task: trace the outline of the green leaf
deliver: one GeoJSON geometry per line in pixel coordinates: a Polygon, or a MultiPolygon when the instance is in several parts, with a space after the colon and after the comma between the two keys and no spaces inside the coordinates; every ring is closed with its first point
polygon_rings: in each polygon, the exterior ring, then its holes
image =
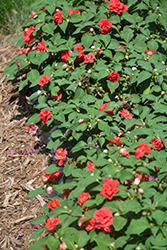
{"type": "Polygon", "coordinates": [[[75,23],[81,22],[83,18],[82,17],[82,16],[76,13],[74,13],[71,15],[70,22],[75,23]]]}
{"type": "Polygon", "coordinates": [[[87,35],[83,35],[81,39],[82,43],[85,48],[89,48],[93,42],[94,39],[93,36],[87,35]]]}
{"type": "Polygon", "coordinates": [[[72,151],[73,153],[81,150],[82,148],[83,150],[86,144],[84,141],[79,141],[72,149],[72,151]]]}
{"type": "Polygon", "coordinates": [[[114,216],[113,221],[113,226],[115,230],[115,231],[119,231],[126,225],[127,221],[127,219],[123,217],[119,216],[114,216]]]}
{"type": "Polygon", "coordinates": [[[115,248],[117,249],[124,246],[127,242],[129,237],[127,236],[120,236],[122,237],[118,237],[115,242],[115,248]]]}
{"type": "Polygon", "coordinates": [[[109,72],[108,71],[104,69],[104,70],[99,71],[98,76],[97,74],[97,79],[98,81],[108,76],[109,74],[109,72]]]}
{"type": "Polygon", "coordinates": [[[133,30],[129,28],[128,28],[126,25],[121,33],[122,36],[124,40],[125,40],[128,44],[130,40],[131,40],[133,36],[133,30]]]}
{"type": "Polygon", "coordinates": [[[138,85],[148,79],[152,76],[152,74],[146,71],[141,71],[143,72],[140,72],[138,76],[137,85],[138,85]]]}
{"type": "Polygon", "coordinates": [[[56,164],[52,164],[48,166],[45,170],[48,174],[51,174],[59,170],[61,168],[57,167],[57,165],[56,164]]]}
{"type": "Polygon", "coordinates": [[[86,232],[82,231],[78,231],[76,235],[75,233],[74,239],[78,246],[80,248],[86,245],[88,242],[90,238],[90,237],[86,232]]]}
{"type": "Polygon", "coordinates": [[[138,52],[145,52],[143,51],[147,50],[147,46],[146,43],[142,42],[137,42],[136,44],[135,42],[134,49],[138,52]]]}
{"type": "Polygon", "coordinates": [[[35,190],[30,191],[26,197],[27,198],[33,198],[40,194],[42,192],[43,188],[41,187],[40,187],[35,190]]]}
{"type": "Polygon", "coordinates": [[[148,15],[145,20],[146,23],[155,22],[157,20],[158,16],[156,13],[152,13],[148,15]]]}
{"type": "Polygon", "coordinates": [[[136,22],[135,18],[127,12],[123,11],[123,13],[122,18],[123,18],[129,22],[135,24],[136,22]]]}
{"type": "Polygon", "coordinates": [[[26,78],[25,80],[21,80],[19,84],[19,91],[21,91],[24,87],[28,85],[28,80],[26,78]]]}
{"type": "Polygon", "coordinates": [[[28,120],[26,124],[26,126],[30,124],[30,123],[34,123],[35,124],[39,122],[40,120],[39,115],[40,114],[36,113],[32,115],[28,120]]]}
{"type": "Polygon", "coordinates": [[[59,239],[55,238],[55,237],[50,235],[46,242],[46,244],[50,250],[55,250],[57,247],[58,249],[58,247],[60,243],[59,239]]]}
{"type": "Polygon", "coordinates": [[[36,249],[40,250],[44,250],[44,247],[42,246],[46,245],[46,237],[45,237],[41,239],[40,239],[27,249],[30,250],[38,250],[36,249]]]}
{"type": "Polygon", "coordinates": [[[40,216],[34,219],[30,222],[32,225],[40,224],[44,224],[47,218],[47,216],[43,215],[41,216],[40,216]]]}
{"type": "Polygon", "coordinates": [[[32,233],[29,239],[30,240],[37,238],[47,229],[45,227],[41,227],[39,228],[38,228],[36,232],[32,233]]]}
{"type": "Polygon", "coordinates": [[[127,200],[126,202],[125,200],[124,207],[124,211],[123,209],[124,214],[125,214],[132,211],[133,212],[140,212],[142,209],[142,205],[141,207],[140,203],[135,200],[127,200]]]}
{"type": "Polygon", "coordinates": [[[136,234],[138,235],[143,232],[147,229],[150,228],[149,222],[148,222],[147,218],[143,217],[142,217],[138,219],[132,219],[128,228],[126,232],[126,233],[131,235],[136,234]]]}
{"type": "Polygon", "coordinates": [[[67,27],[68,26],[68,22],[64,22],[59,25],[59,26],[64,33],[65,35],[67,27]]]}
{"type": "Polygon", "coordinates": [[[159,210],[154,210],[156,211],[152,211],[151,217],[155,220],[156,224],[161,226],[165,219],[165,213],[163,211],[159,210]]]}
{"type": "Polygon", "coordinates": [[[56,27],[55,23],[49,23],[47,24],[42,26],[42,30],[47,33],[53,35],[54,30],[56,27]]]}

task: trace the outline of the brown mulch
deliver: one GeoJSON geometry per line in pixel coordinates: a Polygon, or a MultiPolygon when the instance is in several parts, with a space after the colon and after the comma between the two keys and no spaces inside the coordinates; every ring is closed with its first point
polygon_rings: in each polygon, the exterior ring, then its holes
{"type": "Polygon", "coordinates": [[[18,48],[14,48],[12,44],[12,38],[8,39],[6,38],[1,42],[0,51],[0,120],[0,188],[0,249],[21,250],[26,250],[32,244],[34,240],[28,241],[31,234],[37,230],[30,224],[31,220],[42,214],[41,208],[45,204],[44,197],[40,196],[39,199],[35,198],[31,199],[25,198],[31,189],[35,189],[39,187],[43,184],[41,178],[43,171],[40,170],[48,165],[50,156],[42,150],[43,143],[36,135],[34,136],[25,132],[24,128],[27,120],[34,111],[33,106],[28,103],[22,98],[23,92],[20,94],[18,90],[19,85],[19,81],[10,81],[5,83],[6,76],[2,75],[3,71],[12,58],[17,55],[18,48]],[[19,153],[22,149],[26,149],[26,153],[19,153]]]}

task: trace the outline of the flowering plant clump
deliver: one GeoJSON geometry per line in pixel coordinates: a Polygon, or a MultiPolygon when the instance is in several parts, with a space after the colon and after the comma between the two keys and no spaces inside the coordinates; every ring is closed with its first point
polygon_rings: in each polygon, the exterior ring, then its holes
{"type": "Polygon", "coordinates": [[[42,177],[43,186],[28,193],[29,198],[41,194],[47,197],[48,201],[43,208],[44,215],[38,217],[31,222],[34,225],[42,225],[31,235],[30,239],[38,238],[42,234],[41,238],[31,245],[28,250],[56,249],[115,250],[154,249],[165,249],[167,242],[167,162],[167,120],[166,116],[167,104],[167,37],[167,14],[164,1],[156,0],[95,0],[91,1],[67,0],[36,1],[33,5],[34,11],[27,24],[23,26],[23,34],[16,38],[17,44],[21,49],[5,70],[5,74],[9,74],[8,79],[13,79],[21,75],[19,91],[26,86],[37,90],[29,96],[29,103],[34,99],[38,101],[34,106],[37,111],[27,122],[25,131],[31,133],[36,130],[35,124],[42,125],[42,130],[47,132],[56,127],[51,134],[47,148],[54,151],[54,163],[47,167],[42,177]]]}

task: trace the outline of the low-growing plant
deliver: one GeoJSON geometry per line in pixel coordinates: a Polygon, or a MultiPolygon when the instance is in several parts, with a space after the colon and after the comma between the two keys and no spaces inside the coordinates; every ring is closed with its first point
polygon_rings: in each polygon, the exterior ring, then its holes
{"type": "Polygon", "coordinates": [[[44,215],[36,218],[31,223],[41,225],[35,233],[31,235],[30,239],[38,238],[45,231],[45,236],[34,243],[28,250],[43,249],[76,249],[97,250],[118,249],[132,250],[164,249],[167,245],[167,161],[167,75],[166,56],[167,44],[166,33],[167,29],[166,20],[167,15],[164,2],[159,0],[131,0],[125,1],[113,0],[107,1],[57,0],[43,1],[39,0],[34,3],[34,12],[28,22],[23,28],[24,33],[17,38],[17,45],[23,48],[19,53],[10,63],[4,72],[9,75],[8,80],[23,74],[19,89],[22,90],[26,85],[30,88],[38,86],[35,92],[30,96],[29,101],[38,98],[38,103],[34,106],[39,111],[28,119],[27,125],[42,122],[42,131],[48,131],[56,127],[46,148],[54,151],[56,163],[47,167],[42,177],[44,185],[28,194],[30,198],[40,194],[47,196],[49,201],[43,208],[44,215]]]}

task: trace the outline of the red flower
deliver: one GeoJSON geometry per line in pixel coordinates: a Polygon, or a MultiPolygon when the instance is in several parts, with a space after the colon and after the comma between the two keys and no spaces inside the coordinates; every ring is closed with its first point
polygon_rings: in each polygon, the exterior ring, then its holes
{"type": "Polygon", "coordinates": [[[29,15],[29,20],[31,18],[35,18],[36,12],[34,11],[33,10],[32,14],[29,15]]]}
{"type": "Polygon", "coordinates": [[[119,190],[117,186],[118,185],[121,183],[117,180],[113,180],[112,178],[108,178],[106,179],[105,179],[102,185],[102,188],[100,194],[110,200],[112,199],[114,194],[116,194],[119,190]]]}
{"type": "Polygon", "coordinates": [[[66,158],[67,153],[68,153],[66,149],[65,147],[65,149],[61,148],[59,148],[56,150],[55,157],[59,166],[62,166],[66,158]]]}
{"type": "Polygon", "coordinates": [[[123,147],[122,149],[121,147],[120,153],[124,155],[125,156],[130,157],[130,155],[128,149],[127,149],[123,147]]]}
{"type": "Polygon", "coordinates": [[[120,79],[120,75],[116,72],[112,72],[107,76],[107,80],[108,79],[112,82],[116,82],[120,79]]]}
{"type": "Polygon", "coordinates": [[[142,174],[139,172],[137,172],[137,176],[134,180],[134,184],[139,185],[139,184],[141,181],[141,179],[143,183],[144,182],[147,180],[148,176],[149,175],[143,174],[142,174]]]}
{"type": "Polygon", "coordinates": [[[152,144],[155,148],[155,149],[159,150],[164,147],[164,145],[161,139],[160,138],[157,138],[153,139],[151,143],[152,143],[152,144]]]}
{"type": "Polygon", "coordinates": [[[149,49],[150,50],[146,50],[145,52],[147,56],[150,55],[158,53],[157,52],[153,50],[149,49]]]}
{"type": "Polygon", "coordinates": [[[127,5],[124,4],[123,9],[123,11],[128,12],[129,12],[129,10],[127,6],[127,5]]]}
{"type": "Polygon", "coordinates": [[[69,9],[68,11],[70,16],[74,13],[80,14],[80,11],[76,9],[69,9]]]}
{"type": "Polygon", "coordinates": [[[52,95],[50,96],[56,100],[60,100],[62,97],[62,95],[60,91],[58,91],[57,94],[57,96],[52,95]]]}
{"type": "Polygon", "coordinates": [[[53,189],[51,186],[48,186],[47,189],[47,194],[51,195],[50,194],[52,193],[53,189]]]}
{"type": "Polygon", "coordinates": [[[26,44],[30,44],[32,39],[35,37],[31,34],[35,31],[35,27],[33,26],[28,27],[30,28],[26,28],[25,27],[24,32],[23,42],[26,42],[26,44]]]}
{"type": "Polygon", "coordinates": [[[124,109],[123,110],[119,110],[121,111],[117,112],[125,118],[128,119],[132,119],[132,117],[129,112],[128,110],[124,109]]]}
{"type": "Polygon", "coordinates": [[[70,55],[71,51],[70,50],[66,50],[62,52],[61,55],[62,62],[68,62],[68,60],[67,59],[71,57],[70,55]]]}
{"type": "Polygon", "coordinates": [[[110,11],[112,12],[116,12],[117,14],[121,14],[124,9],[124,4],[122,3],[118,0],[110,0],[109,3],[109,5],[108,6],[110,11]]]}
{"type": "MultiPolygon", "coordinates": [[[[78,199],[78,203],[82,209],[83,204],[89,199],[89,193],[87,193],[83,192],[83,193],[79,195],[78,199]]],[[[87,207],[88,206],[84,207],[84,211],[85,211],[89,208],[87,207]]]]}
{"type": "Polygon", "coordinates": [[[37,50],[41,52],[47,51],[46,50],[46,43],[45,45],[44,41],[40,42],[39,42],[37,46],[37,50]]]}
{"type": "Polygon", "coordinates": [[[20,68],[20,61],[17,62],[17,67],[20,68]]]}
{"type": "Polygon", "coordinates": [[[32,123],[28,125],[24,128],[24,131],[30,134],[35,135],[38,128],[39,127],[35,126],[36,125],[32,123]]]}
{"type": "Polygon", "coordinates": [[[42,76],[38,82],[37,83],[38,85],[43,86],[49,82],[50,80],[51,82],[50,77],[51,76],[47,76],[43,75],[42,76]]]}
{"type": "Polygon", "coordinates": [[[58,217],[54,218],[50,217],[52,218],[47,219],[45,222],[45,226],[47,229],[51,231],[52,230],[54,230],[55,226],[61,222],[61,219],[57,218],[58,217]]]}
{"type": "Polygon", "coordinates": [[[114,144],[114,143],[118,146],[120,146],[124,144],[125,143],[121,142],[119,137],[113,136],[112,140],[110,139],[107,140],[110,141],[108,145],[109,145],[109,146],[114,144]]]}
{"type": "Polygon", "coordinates": [[[95,211],[93,215],[95,225],[94,226],[95,228],[100,229],[105,233],[108,232],[112,231],[111,230],[110,226],[113,224],[113,215],[111,211],[110,211],[108,207],[105,207],[95,211]]]}
{"type": "MultiPolygon", "coordinates": [[[[122,48],[126,51],[127,51],[125,47],[122,45],[121,45],[117,48],[122,48]]],[[[116,53],[120,52],[118,51],[114,52],[116,53]]],[[[125,53],[124,52],[124,54],[125,54],[125,53]]]]}
{"type": "Polygon", "coordinates": [[[42,177],[41,178],[45,184],[47,181],[51,181],[52,182],[56,179],[60,177],[63,173],[59,171],[57,171],[51,174],[49,174],[45,171],[42,177]]]}
{"type": "Polygon", "coordinates": [[[62,250],[66,250],[67,249],[67,245],[64,241],[59,245],[59,249],[62,250]]]}
{"type": "Polygon", "coordinates": [[[100,111],[103,111],[109,113],[110,115],[114,115],[113,114],[114,109],[110,110],[105,110],[105,108],[109,103],[110,102],[103,104],[100,105],[100,111]]]}
{"type": "Polygon", "coordinates": [[[87,221],[85,221],[85,229],[89,232],[93,230],[94,228],[95,230],[95,223],[94,218],[92,218],[87,221]]]}
{"type": "Polygon", "coordinates": [[[83,119],[79,119],[79,123],[81,124],[86,120],[82,118],[83,119]]]}
{"type": "Polygon", "coordinates": [[[80,56],[78,56],[77,55],[76,60],[79,62],[84,60],[85,52],[83,52],[81,51],[85,48],[80,44],[76,44],[74,47],[74,51],[76,48],[77,50],[80,54],[80,56]]]}
{"type": "Polygon", "coordinates": [[[50,250],[46,244],[45,246],[43,246],[46,250],[50,250]]]}
{"type": "Polygon", "coordinates": [[[21,53],[22,54],[28,54],[31,50],[31,48],[27,47],[26,49],[25,47],[21,53]]]}
{"type": "Polygon", "coordinates": [[[87,172],[90,170],[93,172],[96,167],[97,169],[97,166],[92,164],[94,163],[90,161],[88,161],[87,164],[88,167],[86,169],[87,172]]]}
{"type": "Polygon", "coordinates": [[[68,198],[70,194],[75,188],[75,187],[71,189],[63,189],[64,193],[62,195],[66,197],[66,200],[68,198]]]}
{"type": "Polygon", "coordinates": [[[48,124],[48,121],[51,117],[51,112],[48,110],[47,109],[40,111],[40,112],[39,116],[42,124],[46,124],[44,123],[48,124]]]}
{"type": "Polygon", "coordinates": [[[54,20],[57,24],[58,25],[62,23],[62,11],[60,10],[56,12],[53,17],[54,17],[54,20]]]}
{"type": "Polygon", "coordinates": [[[100,32],[104,34],[108,33],[111,29],[112,23],[112,22],[107,19],[103,19],[99,21],[98,24],[101,28],[100,32]]]}
{"type": "Polygon", "coordinates": [[[53,199],[53,200],[47,203],[47,205],[52,211],[55,207],[56,208],[60,207],[60,203],[59,199],[53,199]]]}
{"type": "Polygon", "coordinates": [[[90,53],[84,56],[84,60],[83,65],[87,63],[93,63],[96,58],[95,58],[94,54],[90,53]]]}
{"type": "Polygon", "coordinates": [[[135,158],[137,159],[144,156],[145,155],[147,155],[151,153],[151,149],[149,145],[148,144],[144,142],[140,142],[138,146],[135,151],[136,153],[135,158]]]}

